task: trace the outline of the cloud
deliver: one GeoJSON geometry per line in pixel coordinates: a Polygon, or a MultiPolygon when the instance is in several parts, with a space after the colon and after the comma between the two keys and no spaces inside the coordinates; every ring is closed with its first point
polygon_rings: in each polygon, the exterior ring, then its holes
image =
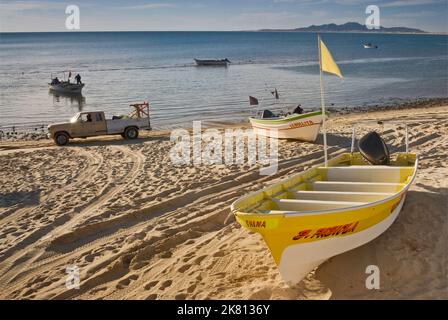
{"type": "Polygon", "coordinates": [[[275,3],[288,3],[318,5],[325,4],[329,5],[332,4],[352,6],[352,5],[375,4],[379,5],[381,7],[396,7],[409,6],[428,5],[443,2],[445,0],[405,0],[385,1],[385,3],[372,3],[371,4],[372,0],[271,0],[275,3]]]}
{"type": "Polygon", "coordinates": [[[273,0],[274,3],[310,3],[314,1],[311,0],[273,0]]]}
{"type": "Polygon", "coordinates": [[[296,3],[294,4],[312,5],[317,5],[322,4],[327,2],[329,0],[273,0],[273,3],[278,4],[289,4],[296,3]]]}
{"type": "MultiPolygon", "coordinates": [[[[246,12],[227,18],[223,24],[224,25],[234,25],[233,29],[240,30],[276,29],[292,29],[300,27],[305,27],[313,24],[322,22],[323,24],[330,17],[332,17],[332,12],[324,10],[314,10],[306,13],[293,11],[284,11],[286,10],[278,12],[246,12]]],[[[225,30],[225,27],[221,28],[225,30]]]]}
{"type": "Polygon", "coordinates": [[[380,8],[383,7],[396,7],[411,6],[428,5],[442,2],[439,0],[396,0],[398,1],[393,1],[388,3],[382,4],[381,3],[380,8]]]}
{"type": "Polygon", "coordinates": [[[50,2],[38,1],[15,1],[13,2],[2,2],[0,6],[2,12],[5,13],[5,12],[10,13],[27,11],[39,9],[48,9],[59,8],[64,7],[64,5],[50,2]]]}
{"type": "Polygon", "coordinates": [[[387,18],[392,19],[412,19],[426,17],[432,17],[434,16],[434,12],[428,11],[420,11],[416,12],[403,12],[392,14],[387,15],[387,18]]]}
{"type": "Polygon", "coordinates": [[[131,9],[151,9],[168,8],[172,8],[176,7],[176,5],[169,3],[148,3],[146,4],[138,5],[126,7],[126,8],[131,9]]]}
{"type": "Polygon", "coordinates": [[[292,3],[308,5],[320,5],[324,4],[327,5],[331,4],[348,5],[358,5],[363,3],[372,2],[372,0],[273,0],[274,3],[292,3]]]}

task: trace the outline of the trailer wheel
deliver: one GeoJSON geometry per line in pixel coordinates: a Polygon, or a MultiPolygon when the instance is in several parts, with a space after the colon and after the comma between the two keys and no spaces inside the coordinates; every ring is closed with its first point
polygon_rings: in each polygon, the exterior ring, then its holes
{"type": "Polygon", "coordinates": [[[138,138],[139,132],[137,128],[133,127],[129,127],[125,129],[124,134],[125,138],[128,139],[134,139],[138,138]]]}
{"type": "Polygon", "coordinates": [[[67,134],[63,132],[59,132],[55,134],[54,139],[55,143],[59,146],[63,146],[68,144],[69,140],[69,138],[67,134]]]}

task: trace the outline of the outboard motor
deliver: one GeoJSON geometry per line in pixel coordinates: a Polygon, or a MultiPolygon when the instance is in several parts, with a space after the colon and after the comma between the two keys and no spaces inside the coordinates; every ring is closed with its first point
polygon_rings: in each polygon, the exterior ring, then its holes
{"type": "Polygon", "coordinates": [[[262,114],[262,119],[269,118],[275,118],[276,116],[269,110],[264,110],[262,114]]]}
{"type": "Polygon", "coordinates": [[[294,109],[293,114],[302,114],[304,110],[302,109],[300,104],[294,109]]]}
{"type": "Polygon", "coordinates": [[[373,131],[361,137],[358,143],[358,147],[361,154],[368,162],[374,165],[390,165],[390,154],[387,145],[377,132],[373,131]]]}

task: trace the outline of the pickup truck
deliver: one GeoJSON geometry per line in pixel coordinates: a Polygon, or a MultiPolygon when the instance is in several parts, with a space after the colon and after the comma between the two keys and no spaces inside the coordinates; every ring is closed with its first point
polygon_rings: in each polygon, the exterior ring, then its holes
{"type": "Polygon", "coordinates": [[[48,126],[48,136],[54,140],[56,144],[60,146],[67,145],[70,139],[77,138],[84,138],[102,135],[116,135],[120,134],[124,139],[134,139],[138,138],[139,130],[151,130],[149,111],[149,106],[147,103],[131,105],[135,107],[135,111],[127,116],[114,117],[107,120],[103,111],[84,112],[80,112],[74,115],[69,122],[52,124],[48,126]]]}

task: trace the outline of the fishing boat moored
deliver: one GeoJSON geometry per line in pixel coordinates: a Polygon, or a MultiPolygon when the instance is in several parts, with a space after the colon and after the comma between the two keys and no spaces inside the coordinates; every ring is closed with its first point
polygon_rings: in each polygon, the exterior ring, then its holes
{"type": "MultiPolygon", "coordinates": [[[[261,117],[260,119],[252,117],[249,118],[250,122],[255,133],[256,134],[269,137],[274,137],[286,139],[295,139],[303,141],[314,142],[318,135],[322,122],[322,114],[320,110],[316,112],[312,112],[301,114],[294,113],[289,115],[277,117],[261,117]]],[[[267,111],[262,114],[265,115],[267,111]]]]}
{"type": "MultiPolygon", "coordinates": [[[[377,157],[381,152],[381,141],[379,149],[371,148],[371,140],[366,147],[355,153],[345,153],[323,164],[287,178],[273,185],[241,198],[232,204],[231,209],[240,224],[251,231],[261,234],[268,246],[283,278],[286,282],[293,285],[298,283],[312,270],[329,258],[360,246],[373,240],[387,230],[397,217],[403,206],[407,192],[416,175],[418,163],[416,154],[407,152],[398,154],[386,165],[375,165],[366,160],[377,157]]],[[[383,159],[389,160],[385,153],[383,159]]]]}
{"type": "Polygon", "coordinates": [[[225,59],[210,59],[204,60],[198,59],[194,59],[198,67],[199,66],[226,66],[231,63],[227,58],[225,59]]]}
{"type": "Polygon", "coordinates": [[[363,44],[363,47],[366,49],[376,49],[379,47],[376,45],[371,44],[373,43],[365,43],[367,44],[363,44]]]}
{"type": "Polygon", "coordinates": [[[52,82],[48,83],[49,89],[52,92],[70,95],[77,95],[81,94],[83,87],[86,85],[80,81],[81,78],[79,74],[74,78],[79,77],[79,81],[76,83],[70,82],[70,80],[72,73],[71,71],[60,71],[62,72],[52,73],[50,77],[51,81],[52,82]],[[68,73],[68,77],[66,79],[66,72],[68,73]]]}
{"type": "Polygon", "coordinates": [[[50,90],[58,93],[69,94],[81,94],[83,88],[85,84],[79,84],[71,83],[66,81],[62,81],[58,83],[49,83],[49,88],[50,90]]]}

